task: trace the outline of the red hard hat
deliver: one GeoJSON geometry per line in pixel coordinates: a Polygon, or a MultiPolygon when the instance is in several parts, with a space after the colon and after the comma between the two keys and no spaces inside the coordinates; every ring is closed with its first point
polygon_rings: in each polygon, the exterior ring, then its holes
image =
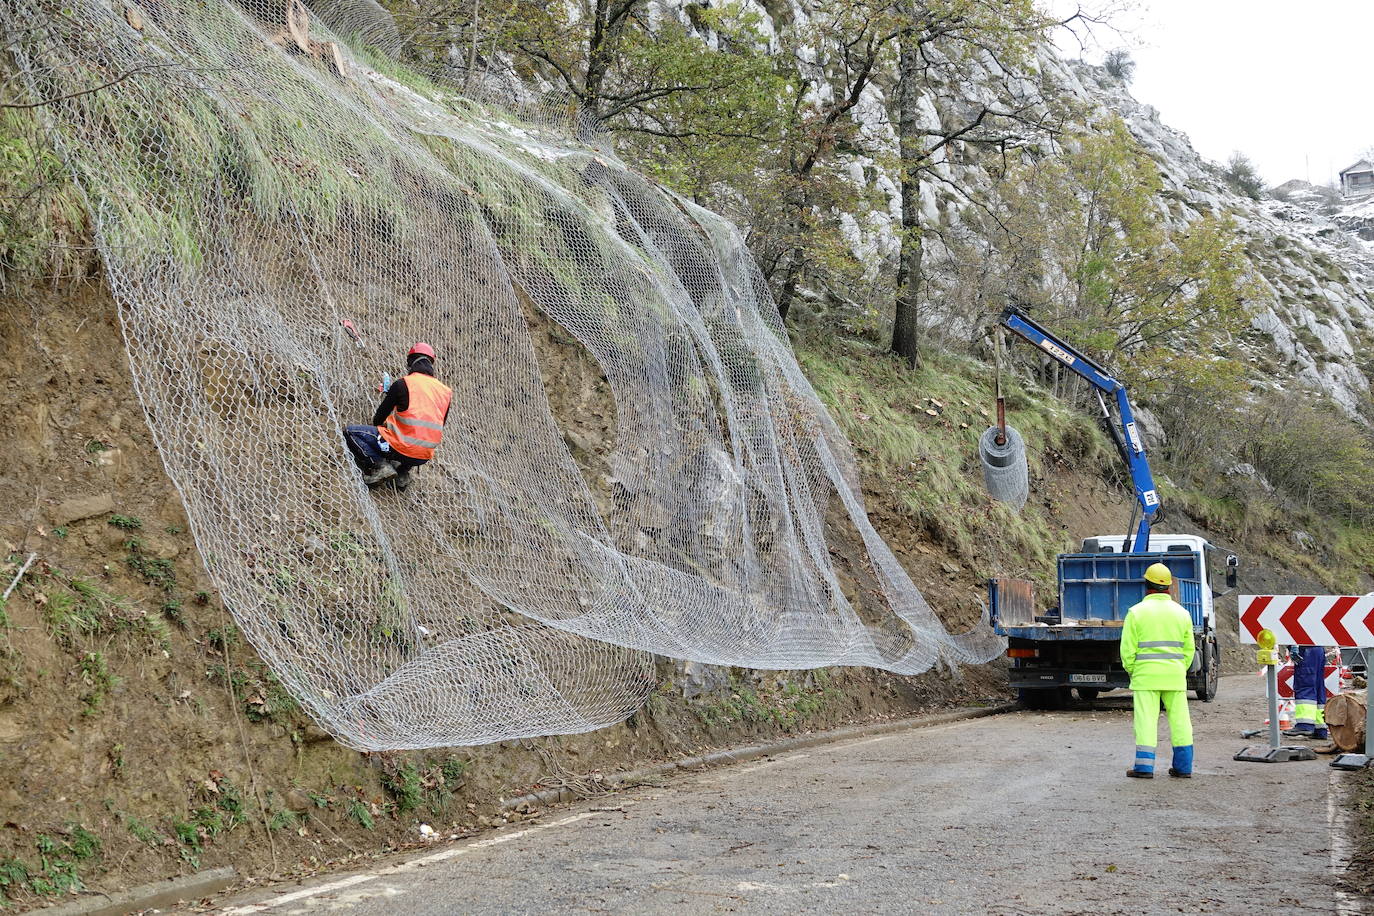
{"type": "Polygon", "coordinates": [[[426,357],[432,360],[436,358],[434,349],[428,344],[423,342],[416,342],[407,354],[407,358],[418,356],[426,357]]]}

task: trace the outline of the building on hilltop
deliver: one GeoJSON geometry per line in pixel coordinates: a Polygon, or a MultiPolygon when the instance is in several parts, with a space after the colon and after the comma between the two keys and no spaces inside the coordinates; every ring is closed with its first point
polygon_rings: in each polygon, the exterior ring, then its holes
{"type": "Polygon", "coordinates": [[[1339,173],[1342,194],[1348,198],[1360,198],[1374,194],[1374,167],[1368,159],[1362,159],[1339,173]]]}

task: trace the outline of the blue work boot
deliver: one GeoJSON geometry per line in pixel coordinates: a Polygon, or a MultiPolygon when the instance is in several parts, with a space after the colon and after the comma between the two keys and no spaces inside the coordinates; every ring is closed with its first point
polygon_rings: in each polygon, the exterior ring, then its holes
{"type": "Polygon", "coordinates": [[[1169,776],[1176,778],[1192,778],[1194,749],[1193,745],[1173,747],[1173,753],[1172,764],[1169,770],[1169,776]]]}
{"type": "Polygon", "coordinates": [[[1155,750],[1151,747],[1136,745],[1135,759],[1133,767],[1127,771],[1126,776],[1133,778],[1142,778],[1149,779],[1154,777],[1155,750]]]}
{"type": "Polygon", "coordinates": [[[1311,736],[1315,740],[1329,740],[1329,730],[1323,726],[1315,726],[1311,736]]]}

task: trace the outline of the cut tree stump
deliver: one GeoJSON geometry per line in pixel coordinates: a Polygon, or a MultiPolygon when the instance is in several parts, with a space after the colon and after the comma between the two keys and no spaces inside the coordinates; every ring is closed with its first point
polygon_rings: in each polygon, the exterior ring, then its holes
{"type": "Polygon", "coordinates": [[[254,9],[264,23],[277,28],[276,33],[271,35],[271,41],[287,50],[305,54],[311,53],[311,41],[309,35],[309,10],[301,0],[274,0],[254,9]]]}
{"type": "Polygon", "coordinates": [[[345,79],[348,75],[347,61],[336,42],[329,41],[327,42],[312,42],[312,46],[317,52],[317,56],[324,61],[337,76],[345,79]]]}
{"type": "Polygon", "coordinates": [[[1365,744],[1366,716],[1366,692],[1344,692],[1328,698],[1324,711],[1325,719],[1333,743],[1341,750],[1347,752],[1363,752],[1365,744]]]}

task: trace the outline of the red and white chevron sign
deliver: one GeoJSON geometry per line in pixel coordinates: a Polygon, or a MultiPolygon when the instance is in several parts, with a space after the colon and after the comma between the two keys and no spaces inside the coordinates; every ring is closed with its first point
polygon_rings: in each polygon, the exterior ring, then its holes
{"type": "MultiPolygon", "coordinates": [[[[1295,671],[1293,663],[1287,663],[1277,669],[1277,689],[1279,698],[1290,699],[1294,698],[1294,690],[1292,682],[1295,671]]],[[[1341,679],[1343,670],[1341,666],[1335,665],[1326,665],[1324,671],[1324,682],[1327,695],[1330,696],[1342,692],[1341,679]]]]}
{"type": "Polygon", "coordinates": [[[1259,632],[1266,628],[1274,632],[1278,645],[1374,647],[1374,596],[1336,596],[1244,595],[1239,598],[1240,625],[1239,637],[1242,642],[1255,643],[1259,632]]]}

